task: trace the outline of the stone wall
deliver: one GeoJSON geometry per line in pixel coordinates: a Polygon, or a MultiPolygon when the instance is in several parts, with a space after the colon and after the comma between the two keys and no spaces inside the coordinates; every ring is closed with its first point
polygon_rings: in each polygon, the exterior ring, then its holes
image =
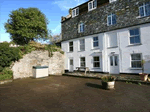
{"type": "Polygon", "coordinates": [[[97,9],[87,12],[83,14],[62,22],[62,39],[63,41],[81,37],[89,35],[110,31],[123,28],[137,25],[146,23],[150,23],[150,16],[146,17],[139,18],[139,5],[143,3],[148,1],[150,0],[117,0],[116,2],[110,3],[103,6],[97,8],[97,9]],[[117,15],[117,24],[111,26],[107,26],[107,16],[112,13],[117,15]],[[83,22],[85,25],[85,31],[82,33],[78,33],[78,26],[80,22],[83,22]]]}
{"type": "Polygon", "coordinates": [[[31,77],[33,76],[32,71],[32,67],[35,66],[39,65],[44,66],[49,66],[49,74],[52,75],[62,75],[63,72],[64,74],[64,60],[65,56],[59,52],[55,52],[53,53],[53,57],[48,57],[48,51],[32,51],[32,52],[23,56],[23,58],[16,62],[12,64],[13,76],[14,79],[22,78],[31,77]]]}

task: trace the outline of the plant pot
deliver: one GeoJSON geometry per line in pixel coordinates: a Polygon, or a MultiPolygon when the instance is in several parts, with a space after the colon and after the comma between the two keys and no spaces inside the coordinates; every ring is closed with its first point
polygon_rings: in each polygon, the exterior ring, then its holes
{"type": "Polygon", "coordinates": [[[139,73],[140,76],[142,81],[147,81],[148,77],[148,74],[144,73],[139,73]]]}
{"type": "Polygon", "coordinates": [[[107,89],[110,90],[114,89],[115,81],[111,81],[107,82],[102,81],[102,85],[103,89],[107,89]]]}
{"type": "Polygon", "coordinates": [[[150,77],[148,77],[148,81],[150,82],[150,77]]]}

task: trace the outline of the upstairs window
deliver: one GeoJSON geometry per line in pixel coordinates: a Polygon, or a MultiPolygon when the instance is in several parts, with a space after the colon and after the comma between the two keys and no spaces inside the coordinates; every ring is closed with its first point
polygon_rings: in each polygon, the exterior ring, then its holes
{"type": "Polygon", "coordinates": [[[84,32],[84,23],[80,23],[78,27],[78,33],[80,33],[84,32]]]}
{"type": "Polygon", "coordinates": [[[90,1],[88,4],[88,11],[90,11],[94,9],[96,9],[97,5],[97,0],[92,0],[94,1],[90,1]]]}
{"type": "Polygon", "coordinates": [[[69,52],[73,52],[73,41],[72,41],[70,42],[69,43],[69,52]]]}
{"type": "Polygon", "coordinates": [[[115,32],[113,33],[108,34],[108,47],[117,47],[118,46],[117,43],[117,33],[115,32]]]}
{"type": "Polygon", "coordinates": [[[99,41],[98,37],[93,37],[93,48],[100,46],[99,45],[99,41]]]}
{"type": "Polygon", "coordinates": [[[80,41],[80,51],[85,51],[85,41],[86,40],[82,39],[80,41]]]}
{"type": "Polygon", "coordinates": [[[78,16],[79,14],[79,7],[78,7],[72,10],[72,17],[78,16]]]}
{"type": "Polygon", "coordinates": [[[117,1],[118,0],[109,0],[109,4],[110,3],[117,1]]]}
{"type": "Polygon", "coordinates": [[[150,2],[145,2],[147,3],[143,3],[139,8],[139,13],[140,17],[149,16],[150,16],[150,2]]]}
{"type": "Polygon", "coordinates": [[[110,14],[109,16],[108,14],[107,20],[107,24],[108,26],[116,24],[116,15],[114,14],[110,14]]]}
{"type": "Polygon", "coordinates": [[[135,28],[137,29],[131,29],[130,32],[130,44],[139,44],[140,42],[140,37],[139,28],[135,28]]]}
{"type": "Polygon", "coordinates": [[[142,67],[142,63],[140,62],[142,62],[142,58],[141,54],[131,54],[131,68],[141,68],[142,67]]]}

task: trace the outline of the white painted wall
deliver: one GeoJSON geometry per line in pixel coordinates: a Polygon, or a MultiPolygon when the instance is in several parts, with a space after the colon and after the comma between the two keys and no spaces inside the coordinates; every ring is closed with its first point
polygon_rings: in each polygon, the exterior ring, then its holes
{"type": "Polygon", "coordinates": [[[145,66],[145,71],[146,73],[150,73],[150,24],[143,24],[145,25],[141,25],[133,27],[121,29],[109,32],[99,34],[95,35],[92,35],[84,37],[70,40],[68,41],[64,41],[60,44],[62,44],[62,49],[65,53],[66,57],[65,62],[65,69],[68,69],[69,71],[69,58],[72,58],[73,56],[74,62],[74,69],[75,71],[77,66],[78,68],[80,65],[80,57],[86,57],[86,66],[90,68],[91,71],[97,71],[108,72],[110,71],[110,67],[109,56],[113,54],[110,53],[114,52],[114,53],[119,55],[119,65],[120,73],[139,73],[142,71],[140,70],[131,69],[130,55],[133,53],[142,53],[143,57],[146,61],[145,66]],[[140,28],[141,40],[141,45],[131,46],[129,46],[129,29],[134,28],[138,28],[136,27],[140,28]],[[94,69],[93,66],[93,56],[95,56],[98,55],[101,57],[101,68],[99,69],[94,69]],[[93,49],[92,45],[94,36],[98,36],[99,38],[99,45],[98,49],[93,49]],[[85,40],[85,51],[80,52],[79,49],[79,39],[83,39],[84,38],[85,40]],[[73,52],[69,52],[69,41],[73,41],[74,45],[74,50],[73,52]],[[117,41],[113,41],[113,39],[110,39],[110,37],[114,38],[115,40],[115,38],[114,36],[116,35],[117,41]],[[110,46],[109,39],[112,41],[111,48],[110,46]]]}

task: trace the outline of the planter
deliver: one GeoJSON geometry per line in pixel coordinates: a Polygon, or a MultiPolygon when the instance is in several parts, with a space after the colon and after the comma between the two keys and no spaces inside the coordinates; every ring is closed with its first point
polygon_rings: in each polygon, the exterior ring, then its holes
{"type": "Polygon", "coordinates": [[[140,76],[142,81],[147,81],[148,77],[148,74],[144,73],[139,73],[140,76]]]}
{"type": "Polygon", "coordinates": [[[110,90],[114,89],[115,81],[106,82],[102,81],[102,85],[103,89],[106,89],[110,90]]]}

